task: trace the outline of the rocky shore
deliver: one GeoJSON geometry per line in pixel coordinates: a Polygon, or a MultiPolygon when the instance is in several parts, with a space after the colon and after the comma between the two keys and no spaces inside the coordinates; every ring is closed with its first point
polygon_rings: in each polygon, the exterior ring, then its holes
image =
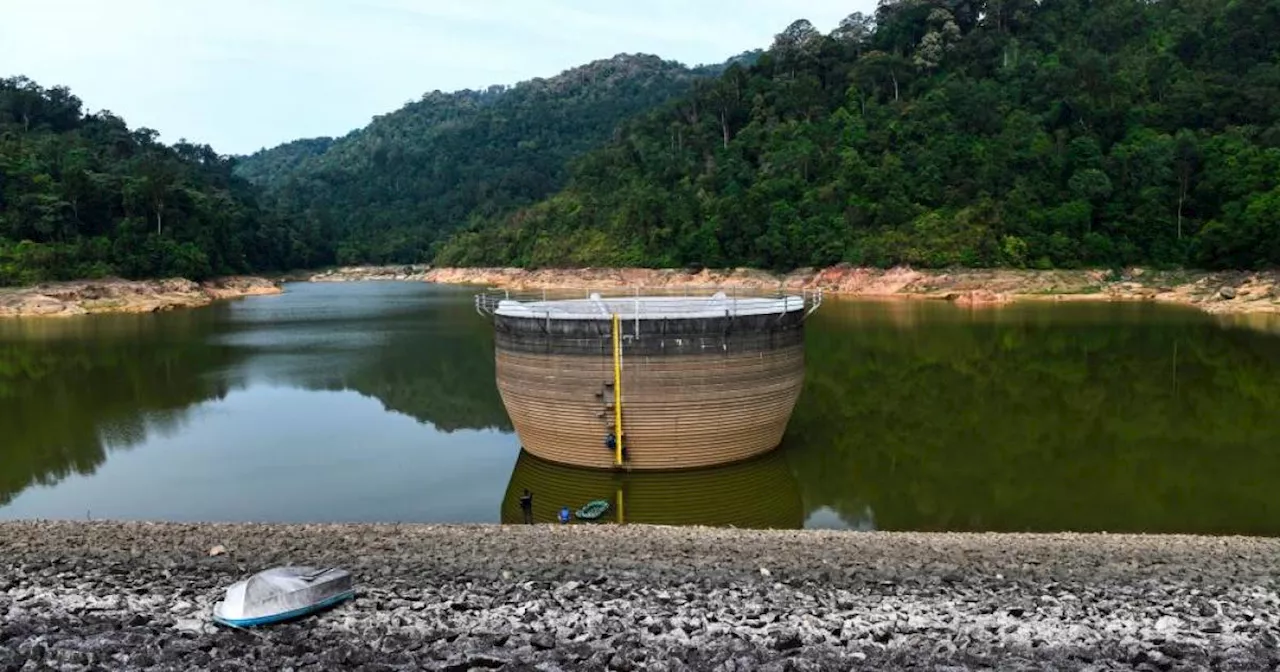
{"type": "Polygon", "coordinates": [[[388,281],[430,281],[427,276],[433,269],[428,265],[404,265],[400,266],[350,266],[331,269],[315,273],[307,274],[299,279],[314,282],[388,281]]]}
{"type": "Polygon", "coordinates": [[[873,298],[896,297],[946,300],[969,306],[997,306],[1017,300],[1126,300],[1153,301],[1193,306],[1215,314],[1280,313],[1280,272],[1226,272],[1158,271],[1134,268],[1118,273],[1102,270],[1063,270],[977,269],[921,270],[908,268],[876,269],[842,265],[823,269],[803,269],[780,275],[758,270],[596,269],[440,268],[424,266],[368,266],[334,269],[310,276],[311,281],[401,280],[489,286],[516,290],[644,287],[662,289],[694,287],[736,287],[748,290],[819,290],[834,295],[873,298]]]}
{"type": "Polygon", "coordinates": [[[1280,612],[1275,580],[1280,563],[1280,540],[1106,535],[976,535],[754,531],[610,526],[455,527],[382,525],[302,526],[18,522],[0,524],[0,670],[54,669],[225,670],[273,669],[442,670],[789,670],[908,669],[1275,670],[1280,612]],[[358,598],[322,615],[250,632],[211,626],[207,613],[226,585],[261,568],[285,563],[337,565],[355,573],[358,598]]]}
{"type": "Polygon", "coordinates": [[[0,289],[0,317],[59,317],[110,312],[156,312],[178,308],[203,306],[217,300],[257,295],[277,294],[282,291],[278,283],[259,277],[236,276],[210,280],[199,283],[180,278],[137,281],[110,279],[49,283],[24,288],[0,289]]]}
{"type": "Polygon", "coordinates": [[[1280,314],[1280,271],[1254,272],[1155,271],[1133,268],[1120,274],[1099,270],[1065,270],[1043,271],[1008,269],[919,270],[908,268],[879,269],[838,266],[822,269],[803,269],[781,275],[758,270],[598,269],[439,268],[424,265],[354,266],[278,278],[230,277],[197,283],[182,278],[140,281],[112,279],[51,283],[25,288],[0,289],[0,317],[65,316],[107,312],[149,312],[203,306],[220,299],[280,293],[283,281],[338,282],[367,281],[411,281],[482,286],[520,290],[560,290],[644,288],[662,290],[717,287],[759,291],[822,291],[830,295],[869,298],[907,298],[944,300],[971,307],[992,307],[1020,300],[1112,300],[1152,301],[1191,306],[1220,315],[1280,314]]]}
{"type": "Polygon", "coordinates": [[[1037,271],[1010,269],[921,270],[906,268],[880,269],[837,266],[824,269],[803,269],[781,275],[758,270],[596,269],[439,268],[424,265],[347,267],[274,279],[240,276],[197,282],[179,278],[139,281],[111,279],[50,283],[24,288],[0,289],[0,317],[66,316],[108,312],[154,312],[176,308],[203,306],[220,299],[280,293],[283,281],[338,282],[367,281],[411,281],[482,286],[520,290],[558,290],[647,288],[653,290],[719,287],[758,291],[822,291],[830,295],[869,298],[907,298],[944,300],[971,307],[991,307],[1021,300],[1118,300],[1151,301],[1191,306],[1219,315],[1280,314],[1280,271],[1255,272],[1153,271],[1135,268],[1119,274],[1098,270],[1037,271]]]}

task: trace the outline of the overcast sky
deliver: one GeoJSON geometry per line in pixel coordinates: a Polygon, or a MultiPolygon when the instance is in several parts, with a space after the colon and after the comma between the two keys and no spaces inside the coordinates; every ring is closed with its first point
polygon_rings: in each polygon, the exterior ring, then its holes
{"type": "Polygon", "coordinates": [[[66,85],[93,111],[108,109],[133,125],[158,129],[163,140],[208,143],[221,153],[246,153],[301,137],[343,134],[432,90],[452,91],[550,76],[582,63],[623,53],[650,53],[691,65],[718,62],[748,49],[767,47],[774,35],[795,19],[804,18],[826,33],[851,11],[873,12],[876,0],[0,0],[0,76],[26,75],[44,86],[66,85]]]}

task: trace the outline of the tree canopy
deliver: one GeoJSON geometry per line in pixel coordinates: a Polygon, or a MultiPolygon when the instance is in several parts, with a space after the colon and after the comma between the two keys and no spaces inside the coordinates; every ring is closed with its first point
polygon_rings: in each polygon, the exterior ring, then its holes
{"type": "Polygon", "coordinates": [[[883,0],[872,18],[854,13],[826,36],[804,20],[788,26],[753,66],[731,65],[721,76],[698,82],[694,92],[632,120],[605,146],[574,161],[567,188],[537,204],[474,222],[442,248],[436,262],[447,265],[746,266],[781,269],[848,262],[867,265],[1067,267],[1139,264],[1248,268],[1280,263],[1280,40],[1280,3],[1275,0],[1098,0],[883,0]]]}
{"type": "MultiPolygon", "coordinates": [[[[494,217],[543,198],[565,186],[568,160],[604,143],[624,120],[688,91],[696,78],[718,71],[717,67],[693,69],[654,56],[621,55],[566,71],[554,77],[523,82],[512,87],[493,86],[481,91],[433,92],[335,141],[324,138],[294,142],[248,156],[236,171],[265,187],[271,209],[300,228],[323,231],[329,245],[317,251],[328,263],[408,263],[429,259],[435,242],[477,217],[494,217]]],[[[748,53],[735,58],[735,62],[749,62],[755,55],[748,53]]]]}
{"type": "Polygon", "coordinates": [[[0,285],[113,274],[132,277],[215,274],[358,263],[551,266],[747,266],[779,270],[844,262],[862,265],[1070,267],[1133,265],[1253,268],[1280,264],[1280,40],[1280,0],[882,0],[873,16],[853,13],[826,35],[803,19],[783,28],[768,50],[742,53],[717,66],[690,68],[652,56],[623,55],[510,87],[431,94],[342,137],[299,140],[240,159],[183,141],[169,147],[108,112],[88,113],[65,87],[44,88],[22,77],[0,80],[0,285]]]}
{"type": "Polygon", "coordinates": [[[46,280],[121,275],[130,277],[183,276],[194,278],[262,269],[305,265],[312,260],[299,251],[306,247],[305,235],[289,229],[260,211],[252,185],[233,174],[233,160],[206,146],[183,141],[169,147],[157,141],[157,132],[144,128],[133,130],[111,112],[85,113],[81,101],[63,87],[44,88],[24,77],[0,79],[0,284],[27,284],[46,280]]]}

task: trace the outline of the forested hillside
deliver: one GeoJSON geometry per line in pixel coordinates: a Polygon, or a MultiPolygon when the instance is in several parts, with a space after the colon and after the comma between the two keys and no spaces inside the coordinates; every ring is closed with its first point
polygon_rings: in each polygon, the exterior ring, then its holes
{"type": "Polygon", "coordinates": [[[210,275],[307,264],[304,241],[259,212],[251,184],[232,175],[232,162],[206,146],[182,142],[170,147],[157,142],[154,130],[129,128],[123,120],[107,112],[85,114],[80,101],[62,86],[46,89],[23,77],[0,79],[0,285],[32,283],[45,280],[121,275],[130,277],[183,276],[197,279],[210,275]]]}
{"type": "Polygon", "coordinates": [[[721,77],[700,82],[695,93],[629,123],[609,145],[574,162],[568,187],[535,206],[473,224],[443,248],[436,261],[453,265],[744,265],[779,269],[832,263],[1056,267],[1133,264],[1257,267],[1280,261],[1280,0],[901,0],[882,3],[873,18],[854,14],[827,36],[801,20],[788,27],[753,67],[730,67],[721,77]]]}
{"type": "Polygon", "coordinates": [[[620,56],[512,87],[430,94],[343,137],[300,140],[238,160],[185,141],[167,147],[148,129],[132,129],[110,112],[87,113],[64,87],[46,89],[24,78],[0,79],[0,285],[103,275],[188,277],[347,263],[435,262],[444,265],[801,267],[846,262],[869,265],[1062,267],[1140,265],[1245,268],[1280,265],[1280,39],[1280,0],[887,0],[872,18],[854,14],[828,35],[798,20],[765,53],[747,52],[720,66],[692,69],[651,56],[620,56]]]}
{"type": "MultiPolygon", "coordinates": [[[[320,251],[326,262],[415,262],[429,259],[434,241],[466,224],[471,217],[493,217],[548,196],[566,184],[568,160],[606,142],[622,121],[689,91],[695,79],[719,72],[719,68],[692,69],[653,56],[623,55],[574,68],[550,79],[536,79],[510,87],[494,86],[482,91],[432,92],[397,111],[374,119],[370,125],[332,142],[325,138],[293,142],[243,159],[236,172],[264,186],[272,209],[299,227],[320,232],[330,246],[320,251]]],[[[757,54],[747,53],[734,60],[750,62],[757,54]]]]}
{"type": "Polygon", "coordinates": [[[258,185],[271,185],[280,183],[287,179],[289,175],[307,161],[323,154],[333,145],[335,139],[326,137],[295,140],[267,150],[262,150],[249,157],[242,157],[238,160],[234,170],[236,174],[258,185]]]}

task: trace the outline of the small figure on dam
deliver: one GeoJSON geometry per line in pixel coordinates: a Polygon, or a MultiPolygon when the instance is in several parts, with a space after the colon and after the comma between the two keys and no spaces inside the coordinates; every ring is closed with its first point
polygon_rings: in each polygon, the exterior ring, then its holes
{"type": "MultiPolygon", "coordinates": [[[[604,444],[610,454],[616,453],[618,446],[618,440],[616,434],[611,432],[606,435],[604,444]]],[[[621,451],[623,462],[628,461],[629,452],[627,446],[623,445],[621,451]]]]}
{"type": "Polygon", "coordinates": [[[533,524],[532,505],[533,497],[529,490],[526,488],[520,498],[520,506],[522,510],[524,522],[526,524],[533,524]]]}

